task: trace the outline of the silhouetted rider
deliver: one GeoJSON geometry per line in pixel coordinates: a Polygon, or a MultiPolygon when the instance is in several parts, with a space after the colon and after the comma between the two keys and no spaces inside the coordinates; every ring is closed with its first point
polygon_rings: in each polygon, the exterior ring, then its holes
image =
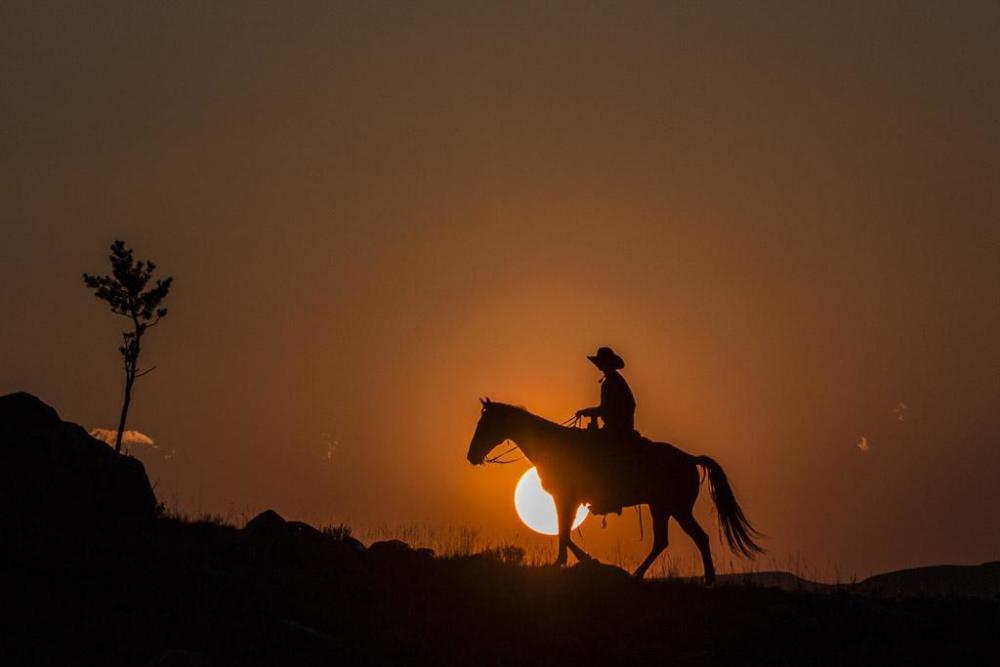
{"type": "Polygon", "coordinates": [[[630,437],[634,434],[634,416],[636,404],[632,393],[625,379],[617,372],[624,367],[624,362],[610,347],[600,347],[596,354],[587,358],[604,373],[601,383],[601,402],[599,406],[578,410],[576,417],[600,417],[603,422],[603,431],[630,437]]]}

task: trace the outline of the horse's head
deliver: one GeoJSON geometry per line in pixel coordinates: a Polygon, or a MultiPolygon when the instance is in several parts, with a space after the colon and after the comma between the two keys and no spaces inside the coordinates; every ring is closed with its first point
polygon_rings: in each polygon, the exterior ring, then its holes
{"type": "Polygon", "coordinates": [[[482,408],[481,416],[471,442],[467,456],[470,463],[474,465],[482,464],[491,450],[492,450],[509,436],[506,416],[505,405],[491,402],[488,398],[480,399],[482,408]]]}

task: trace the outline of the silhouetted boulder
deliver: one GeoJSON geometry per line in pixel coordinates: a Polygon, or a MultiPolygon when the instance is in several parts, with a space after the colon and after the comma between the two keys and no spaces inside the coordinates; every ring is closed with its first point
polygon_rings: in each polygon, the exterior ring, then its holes
{"type": "Polygon", "coordinates": [[[353,559],[365,549],[359,541],[347,534],[331,535],[303,522],[286,520],[273,510],[269,509],[259,514],[248,522],[242,531],[256,548],[259,559],[266,561],[277,561],[321,564],[331,560],[353,559]]]}
{"type": "Polygon", "coordinates": [[[414,548],[402,540],[396,539],[377,541],[372,543],[367,550],[369,554],[378,558],[401,558],[410,559],[414,558],[427,559],[434,557],[434,550],[427,548],[414,548]]]}
{"type": "Polygon", "coordinates": [[[374,553],[409,553],[412,549],[408,543],[398,539],[389,539],[391,540],[374,541],[368,548],[369,552],[374,553]]]}
{"type": "Polygon", "coordinates": [[[245,532],[253,538],[260,540],[297,539],[336,545],[359,551],[364,549],[363,543],[346,533],[333,534],[319,530],[304,522],[286,520],[274,510],[269,509],[262,512],[248,522],[244,528],[245,532]]]}
{"type": "Polygon", "coordinates": [[[262,512],[249,521],[243,529],[249,535],[261,538],[274,538],[284,533],[287,521],[271,508],[262,512]]]}
{"type": "Polygon", "coordinates": [[[139,460],[117,454],[104,443],[93,438],[79,425],[61,420],[55,410],[34,396],[23,392],[0,396],[0,514],[4,519],[5,532],[15,531],[15,537],[43,533],[56,536],[134,525],[151,520],[155,516],[156,501],[143,465],[139,460]]]}
{"type": "Polygon", "coordinates": [[[585,579],[589,585],[613,585],[632,580],[632,575],[620,567],[600,562],[596,560],[579,562],[568,569],[572,576],[585,579]]]}

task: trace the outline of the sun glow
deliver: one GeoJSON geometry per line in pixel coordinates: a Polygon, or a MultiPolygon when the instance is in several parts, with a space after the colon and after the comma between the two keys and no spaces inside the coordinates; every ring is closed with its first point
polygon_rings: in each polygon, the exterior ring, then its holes
{"type": "MultiPolygon", "coordinates": [[[[536,468],[532,467],[522,475],[516,487],[514,497],[515,508],[519,517],[524,524],[536,532],[548,535],[558,535],[557,513],[553,497],[542,488],[539,476],[536,468]]],[[[590,511],[584,506],[579,505],[572,528],[576,528],[583,523],[590,511]]]]}

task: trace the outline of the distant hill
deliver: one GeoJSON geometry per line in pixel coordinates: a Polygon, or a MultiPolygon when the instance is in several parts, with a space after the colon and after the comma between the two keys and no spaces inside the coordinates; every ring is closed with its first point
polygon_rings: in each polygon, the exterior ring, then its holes
{"type": "Polygon", "coordinates": [[[894,596],[932,597],[955,596],[985,599],[1000,599],[1000,562],[989,562],[977,566],[941,565],[907,569],[879,574],[854,584],[828,584],[811,581],[783,571],[754,572],[720,575],[718,579],[720,585],[742,585],[774,587],[789,591],[830,592],[840,589],[855,593],[894,596]]]}
{"type": "Polygon", "coordinates": [[[988,599],[1000,599],[1000,562],[989,562],[977,566],[943,565],[906,569],[872,576],[856,585],[853,590],[862,593],[880,593],[885,595],[936,596],[947,596],[952,595],[988,599]]]}

